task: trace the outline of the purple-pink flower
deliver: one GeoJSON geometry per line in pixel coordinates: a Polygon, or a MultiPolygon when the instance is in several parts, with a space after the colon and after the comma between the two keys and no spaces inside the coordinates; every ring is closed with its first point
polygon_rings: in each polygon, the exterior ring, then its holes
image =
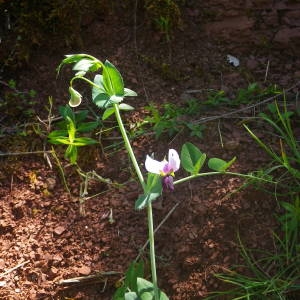
{"type": "Polygon", "coordinates": [[[151,173],[158,174],[163,177],[162,181],[164,189],[174,190],[173,179],[174,175],[175,176],[174,172],[176,172],[180,167],[180,159],[178,154],[176,150],[172,149],[169,149],[168,158],[168,160],[164,159],[163,161],[159,161],[155,160],[149,156],[147,155],[145,163],[145,167],[147,171],[151,173]]]}

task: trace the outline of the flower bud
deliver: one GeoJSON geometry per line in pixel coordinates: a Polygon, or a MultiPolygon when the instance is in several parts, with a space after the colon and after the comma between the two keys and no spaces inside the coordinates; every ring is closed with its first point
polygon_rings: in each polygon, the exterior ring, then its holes
{"type": "Polygon", "coordinates": [[[79,106],[82,100],[82,98],[81,94],[72,87],[70,85],[69,90],[69,92],[71,97],[69,101],[69,105],[72,107],[76,107],[79,106]]]}

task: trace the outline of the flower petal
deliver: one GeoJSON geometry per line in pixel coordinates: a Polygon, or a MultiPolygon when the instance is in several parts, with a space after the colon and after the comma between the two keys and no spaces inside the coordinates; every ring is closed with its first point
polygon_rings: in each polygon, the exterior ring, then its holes
{"type": "Polygon", "coordinates": [[[176,150],[172,149],[169,149],[168,157],[168,161],[169,167],[174,171],[172,172],[176,172],[179,169],[180,165],[180,159],[178,154],[176,150]]]}
{"type": "Polygon", "coordinates": [[[148,154],[146,157],[145,166],[146,170],[151,173],[158,174],[160,174],[163,169],[164,166],[166,162],[160,162],[151,158],[148,154]]]}

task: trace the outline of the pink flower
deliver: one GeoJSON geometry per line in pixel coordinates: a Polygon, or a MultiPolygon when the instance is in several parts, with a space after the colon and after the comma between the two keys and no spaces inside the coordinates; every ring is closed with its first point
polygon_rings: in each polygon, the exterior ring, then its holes
{"type": "Polygon", "coordinates": [[[180,165],[180,159],[178,154],[176,150],[172,149],[169,149],[168,157],[168,161],[165,159],[161,162],[153,159],[149,156],[147,155],[145,163],[145,167],[148,172],[152,173],[157,174],[163,177],[162,181],[163,183],[163,187],[167,189],[174,190],[173,179],[174,175],[175,176],[174,172],[175,172],[179,169],[180,165]]]}

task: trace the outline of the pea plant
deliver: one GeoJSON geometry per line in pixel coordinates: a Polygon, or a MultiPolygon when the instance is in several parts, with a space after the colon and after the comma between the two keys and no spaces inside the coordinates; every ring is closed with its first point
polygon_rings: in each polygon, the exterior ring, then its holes
{"type": "MultiPolygon", "coordinates": [[[[138,300],[144,300],[149,299],[160,300],[164,300],[168,299],[167,295],[159,289],[156,269],[154,232],[153,219],[152,202],[161,196],[163,192],[167,190],[174,191],[176,185],[201,176],[215,175],[224,173],[249,178],[255,177],[252,175],[245,175],[227,171],[230,166],[234,163],[235,157],[228,161],[217,158],[213,158],[207,159],[207,155],[191,143],[185,143],[182,147],[180,154],[174,149],[166,150],[168,158],[161,161],[147,155],[144,163],[147,174],[143,174],[135,155],[121,116],[122,111],[134,110],[132,106],[124,103],[124,98],[138,96],[133,90],[124,87],[124,82],[120,73],[114,65],[107,60],[103,62],[90,55],[84,54],[75,54],[73,55],[68,55],[62,61],[58,68],[58,74],[64,65],[72,64],[75,74],[70,81],[69,91],[70,95],[69,106],[74,108],[80,105],[82,101],[82,96],[75,86],[75,81],[83,81],[90,85],[92,92],[92,102],[103,111],[102,116],[102,120],[114,115],[132,164],[141,187],[142,191],[135,203],[135,209],[139,210],[143,209],[147,210],[148,231],[150,264],[151,268],[151,281],[142,278],[143,274],[141,265],[133,263],[125,275],[126,276],[122,286],[116,292],[113,299],[138,300]],[[188,174],[187,176],[175,181],[175,172],[179,170],[181,166],[188,174]],[[211,172],[199,173],[206,162],[206,161],[211,172]],[[89,73],[96,73],[94,77],[89,73]]],[[[70,135],[63,131],[64,136],[69,141],[70,135]]],[[[66,119],[70,122],[75,119],[70,117],[66,119]]]]}

